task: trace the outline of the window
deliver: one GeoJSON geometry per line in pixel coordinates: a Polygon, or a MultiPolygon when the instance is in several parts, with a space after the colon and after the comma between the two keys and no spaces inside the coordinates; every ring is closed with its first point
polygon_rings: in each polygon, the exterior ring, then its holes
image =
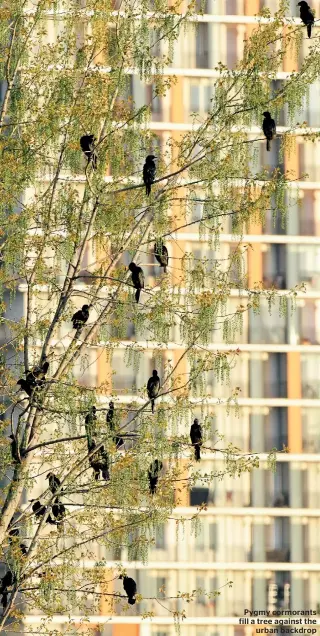
{"type": "Polygon", "coordinates": [[[166,546],[165,545],[165,524],[161,524],[156,528],[155,533],[155,545],[156,549],[164,550],[166,546]]]}
{"type": "Polygon", "coordinates": [[[204,487],[203,488],[199,487],[195,487],[191,489],[190,498],[190,505],[193,506],[197,506],[202,504],[203,503],[208,503],[209,497],[209,489],[204,487]]]}
{"type": "Polygon", "coordinates": [[[201,116],[206,116],[211,109],[214,98],[214,87],[213,83],[209,83],[209,80],[203,79],[196,80],[190,80],[187,85],[187,88],[189,85],[189,94],[187,95],[186,116],[190,115],[190,113],[196,113],[201,116]]]}
{"type": "Polygon", "coordinates": [[[146,87],[146,100],[148,105],[150,104],[151,111],[152,115],[160,116],[162,112],[162,110],[161,97],[155,94],[155,89],[153,84],[146,87]]]}
{"type": "Polygon", "coordinates": [[[210,522],[209,525],[209,548],[212,550],[216,550],[217,544],[217,526],[216,522],[210,522]]]}
{"type": "Polygon", "coordinates": [[[167,578],[162,576],[157,576],[156,579],[156,595],[161,597],[163,595],[165,596],[167,593],[167,578]]]}
{"type": "Polygon", "coordinates": [[[201,22],[196,25],[196,68],[208,68],[209,64],[208,38],[208,23],[201,22]]]}

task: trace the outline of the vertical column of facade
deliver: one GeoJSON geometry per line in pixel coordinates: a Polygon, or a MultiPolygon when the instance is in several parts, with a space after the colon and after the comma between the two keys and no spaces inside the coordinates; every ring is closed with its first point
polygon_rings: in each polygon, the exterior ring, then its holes
{"type": "MultiPolygon", "coordinates": [[[[113,594],[114,590],[114,582],[115,572],[110,568],[106,568],[104,571],[104,581],[101,585],[101,593],[104,593],[101,597],[100,604],[100,614],[106,616],[115,614],[114,607],[114,597],[108,595],[113,594]]],[[[113,636],[114,636],[114,630],[117,626],[113,624],[113,636]]]]}
{"type": "MultiPolygon", "coordinates": [[[[254,244],[252,249],[247,251],[248,283],[249,288],[253,288],[254,284],[263,280],[263,266],[261,244],[254,244]]],[[[261,561],[265,553],[264,536],[265,536],[263,524],[258,519],[258,523],[253,523],[252,528],[252,561],[261,561]]],[[[265,597],[265,577],[258,574],[260,573],[254,573],[252,583],[252,609],[259,609],[265,606],[266,602],[265,597]]],[[[250,398],[254,394],[260,394],[263,389],[263,383],[261,363],[258,359],[255,363],[250,365],[250,398]]],[[[264,499],[264,471],[257,470],[252,481],[252,506],[261,506],[264,499]]],[[[252,447],[257,447],[261,448],[263,433],[261,418],[251,418],[251,433],[252,447]]],[[[244,4],[245,10],[245,15],[253,16],[259,12],[260,8],[259,0],[245,0],[244,4]]],[[[262,235],[262,226],[260,222],[253,222],[248,228],[248,233],[262,235]]],[[[246,38],[250,37],[256,25],[246,25],[246,38]]]]}
{"type": "MultiPolygon", "coordinates": [[[[181,258],[186,250],[186,243],[183,239],[183,232],[178,232],[178,241],[171,241],[172,268],[171,273],[173,286],[181,283],[183,286],[183,272],[181,268],[181,258]]],[[[183,88],[184,78],[179,77],[177,83],[171,87],[171,112],[170,114],[171,122],[184,122],[183,88]]],[[[181,481],[175,493],[175,499],[176,505],[183,506],[189,506],[190,500],[188,482],[181,481]]],[[[172,350],[172,365],[178,364],[175,380],[180,373],[183,378],[187,378],[187,361],[185,357],[178,365],[182,351],[172,350]]],[[[184,212],[184,205],[178,201],[172,208],[171,212],[172,216],[172,227],[177,228],[183,224],[184,212]]],[[[187,479],[188,475],[188,471],[187,467],[189,460],[182,460],[179,464],[181,471],[181,479],[187,479]]],[[[181,137],[181,133],[173,131],[172,136],[173,140],[178,142],[181,137]]],[[[178,198],[183,198],[187,190],[183,187],[178,190],[178,198]]],[[[177,167],[175,164],[175,149],[173,148],[172,164],[173,170],[177,167]]]]}
{"type": "MultiPolygon", "coordinates": [[[[287,398],[301,399],[301,367],[300,352],[287,352],[287,398]]],[[[301,407],[288,406],[288,445],[291,453],[302,453],[302,432],[301,407]]],[[[299,508],[303,506],[303,473],[299,464],[289,463],[290,507],[299,508]]],[[[295,562],[304,562],[303,545],[303,527],[301,518],[290,518],[290,561],[295,562]]],[[[288,244],[286,251],[286,266],[287,288],[292,287],[298,279],[298,268],[297,247],[288,244]]],[[[291,610],[304,609],[304,587],[302,577],[293,572],[291,576],[291,586],[290,590],[291,600],[291,610]]],[[[297,137],[289,150],[285,150],[285,170],[290,173],[290,178],[299,179],[299,147],[297,137]]],[[[288,306],[287,319],[287,340],[290,345],[300,344],[300,332],[297,312],[291,313],[288,306]]],[[[298,204],[291,205],[289,214],[287,216],[287,235],[299,235],[300,231],[298,204]]],[[[290,49],[284,57],[283,66],[284,71],[291,72],[295,70],[297,62],[294,58],[294,52],[290,49]]]]}
{"type": "MultiPolygon", "coordinates": [[[[112,389],[112,371],[105,347],[100,347],[102,348],[96,350],[97,362],[96,361],[97,367],[97,386],[99,389],[100,394],[106,395],[111,393],[112,389]]],[[[105,249],[101,245],[97,246],[95,254],[93,252],[91,243],[89,262],[91,260],[92,262],[97,261],[101,264],[105,261],[107,262],[109,258],[109,254],[107,253],[111,247],[105,249]]]]}
{"type": "MultiPolygon", "coordinates": [[[[288,445],[291,453],[302,453],[302,431],[301,408],[293,406],[288,406],[288,445]]],[[[301,398],[301,368],[300,353],[290,351],[287,355],[288,398],[301,398]]],[[[294,508],[299,508],[303,507],[303,472],[299,463],[289,463],[289,478],[290,506],[294,508]]],[[[303,549],[303,527],[301,518],[291,518],[290,523],[290,560],[293,562],[304,562],[303,549]]],[[[290,593],[291,597],[291,610],[304,609],[304,584],[300,572],[296,575],[292,572],[290,593]]]]}

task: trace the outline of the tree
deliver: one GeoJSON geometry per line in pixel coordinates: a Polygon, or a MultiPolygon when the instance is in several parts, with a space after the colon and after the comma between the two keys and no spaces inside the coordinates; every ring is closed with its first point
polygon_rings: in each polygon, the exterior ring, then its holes
{"type": "MultiPolygon", "coordinates": [[[[36,606],[49,615],[78,606],[83,613],[88,589],[96,604],[102,595],[118,602],[120,593],[108,593],[97,557],[97,545],[103,551],[132,541],[137,555],[144,558],[157,525],[169,518],[183,488],[192,486],[200,476],[206,483],[226,474],[237,475],[258,465],[254,452],[246,456],[231,445],[224,448],[209,441],[210,417],[203,422],[202,459],[208,451],[221,452],[226,459],[223,471],[212,470],[205,478],[194,464],[194,449],[188,433],[196,405],[204,404],[208,395],[205,379],[212,371],[217,382],[227,382],[239,352],[214,350],[210,346],[211,330],[220,328],[227,343],[237,340],[244,311],[258,311],[261,298],[267,298],[270,308],[279,298],[280,312],[285,310],[287,299],[294,299],[297,289],[280,294],[257,283],[250,288],[242,267],[243,255],[253,247],[240,241],[249,224],[271,208],[277,216],[286,214],[291,176],[280,169],[255,171],[254,150],[263,133],[248,139],[249,126],[262,123],[262,112],[268,108],[273,116],[286,106],[290,117],[288,130],[280,136],[282,152],[290,147],[294,118],[311,82],[319,75],[319,46],[313,45],[299,70],[274,92],[269,87],[288,49],[301,46],[302,28],[286,20],[287,6],[283,2],[273,18],[266,14],[245,44],[243,57],[234,72],[219,64],[209,116],[194,115],[195,129],[165,142],[150,130],[150,103],[137,107],[130,94],[131,68],[143,83],[152,85],[155,98],[167,94],[176,79],[162,73],[172,60],[174,46],[185,25],[191,25],[196,10],[191,2],[184,14],[179,2],[140,2],[138,6],[124,0],[115,8],[106,0],[89,0],[84,10],[70,0],[63,7],[41,0],[28,9],[25,0],[11,0],[1,8],[1,75],[5,91],[0,115],[2,166],[0,178],[2,324],[2,433],[5,438],[9,426],[13,438],[1,447],[3,488],[0,534],[4,559],[13,575],[1,624],[2,631],[8,619],[21,619],[21,606],[16,604],[17,594],[22,592],[26,608],[36,606]],[[173,257],[170,248],[172,234],[197,223],[191,217],[195,204],[204,206],[199,228],[213,249],[218,243],[223,219],[231,217],[237,246],[227,261],[217,258],[200,259],[189,252],[173,257]],[[121,340],[125,365],[142,366],[149,341],[152,349],[152,368],[157,369],[161,382],[153,415],[144,385],[130,401],[116,394],[111,382],[112,357],[121,340]],[[145,281],[138,304],[128,264],[134,260],[146,271],[158,243],[169,245],[169,276],[157,264],[154,277],[145,281]],[[97,357],[103,355],[111,371],[100,384],[88,386],[78,378],[90,365],[91,351],[97,357]],[[149,198],[141,175],[145,157],[154,153],[157,157],[156,174],[149,198]],[[149,495],[148,469],[155,458],[164,464],[154,496],[149,495]],[[165,360],[174,327],[178,333],[180,357],[165,360]],[[226,313],[230,289],[238,288],[241,297],[236,313],[226,313]],[[54,492],[44,487],[39,474],[55,473],[61,482],[54,492]],[[85,419],[94,404],[97,410],[91,437],[85,431],[85,419]],[[25,379],[36,365],[27,393],[17,392],[17,379],[25,379]],[[79,589],[79,558],[91,559],[93,568],[85,571],[79,589]],[[110,399],[115,403],[113,430],[104,421],[110,399]],[[93,135],[86,157],[80,147],[80,136],[93,135]],[[110,478],[94,479],[108,462],[110,478]],[[71,319],[86,304],[89,318],[81,318],[71,319]],[[125,448],[117,448],[115,432],[121,433],[125,448]],[[26,299],[24,312],[19,313],[21,288],[26,299]],[[50,363],[48,373],[40,372],[46,360],[50,363]],[[41,503],[33,510],[31,497],[41,503]],[[135,336],[126,337],[133,324],[135,336]],[[161,43],[160,56],[154,50],[161,43]]],[[[236,404],[237,390],[233,386],[227,404],[236,404]]],[[[316,140],[306,127],[305,137],[316,140]]],[[[201,510],[192,517],[195,524],[201,510]]]]}

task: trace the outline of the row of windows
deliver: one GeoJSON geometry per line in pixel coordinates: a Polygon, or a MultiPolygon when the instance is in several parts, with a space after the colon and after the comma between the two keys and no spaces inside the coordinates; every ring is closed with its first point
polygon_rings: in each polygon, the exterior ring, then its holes
{"type": "MultiPolygon", "coordinates": [[[[260,467],[235,478],[226,472],[226,464],[222,461],[206,460],[204,451],[200,465],[196,468],[204,478],[199,477],[191,491],[189,496],[185,497],[182,505],[198,506],[205,503],[214,511],[215,507],[252,507],[266,508],[266,515],[269,508],[283,508],[284,517],[286,508],[311,508],[320,509],[320,463],[295,464],[287,462],[278,462],[275,474],[267,468],[266,463],[261,463],[260,467]],[[214,475],[211,481],[208,485],[208,478],[210,474],[214,475]],[[222,479],[218,479],[218,475],[223,475],[222,479]]],[[[35,485],[32,497],[34,499],[41,496],[47,486],[40,482],[35,485]]],[[[70,502],[79,505],[81,497],[76,494],[70,494],[70,502]]],[[[226,449],[226,444],[218,442],[216,448],[226,449]]],[[[146,502],[148,501],[148,488],[146,479],[146,502]]],[[[119,457],[113,457],[113,463],[119,462],[119,457]]],[[[70,455],[66,454],[65,462],[70,461],[70,455]]],[[[35,474],[38,469],[37,461],[34,466],[35,474]]],[[[165,476],[166,468],[164,459],[164,468],[163,479],[165,476]]],[[[115,472],[116,481],[119,475],[115,472]]],[[[90,471],[87,467],[88,475],[90,471]]]]}
{"type": "MultiPolygon", "coordinates": [[[[158,617],[167,616],[168,608],[171,612],[187,608],[188,616],[199,617],[230,616],[243,617],[244,608],[250,608],[254,607],[267,609],[271,611],[280,610],[300,610],[313,608],[315,612],[320,610],[319,598],[317,595],[319,591],[320,575],[312,572],[308,575],[292,572],[277,572],[273,575],[264,571],[252,573],[229,570],[215,573],[187,570],[160,570],[156,571],[131,569],[127,568],[127,574],[136,580],[138,592],[144,596],[145,600],[125,610],[127,615],[138,615],[145,611],[154,611],[158,617]],[[184,592],[191,590],[198,590],[198,599],[189,606],[183,601],[165,597],[177,597],[177,590],[184,592]],[[218,595],[213,594],[220,591],[218,595]]],[[[114,583],[114,591],[122,593],[122,582],[116,579],[114,583]]],[[[88,593],[86,600],[88,610],[92,609],[93,601],[92,594],[88,593]]],[[[122,606],[120,602],[115,604],[117,614],[121,613],[122,606]]],[[[77,614],[76,604],[72,614],[77,614]]],[[[37,614],[36,608],[33,613],[37,614]]]]}
{"type": "MultiPolygon", "coordinates": [[[[155,532],[155,545],[149,549],[149,560],[171,561],[212,563],[237,562],[307,562],[318,563],[320,559],[320,549],[318,545],[319,527],[319,519],[307,518],[305,523],[300,520],[285,517],[269,518],[267,524],[264,518],[255,519],[251,517],[223,517],[215,516],[210,519],[206,517],[201,519],[196,535],[192,534],[189,527],[190,521],[186,521],[185,530],[180,529],[177,535],[174,519],[161,527],[155,532]]],[[[139,551],[122,548],[107,555],[107,559],[139,561],[139,551]]],[[[138,540],[133,535],[132,540],[138,540]]]]}
{"type": "MultiPolygon", "coordinates": [[[[285,398],[290,397],[306,399],[320,399],[320,353],[308,353],[300,354],[300,366],[298,359],[296,372],[301,372],[301,395],[289,393],[287,366],[288,362],[286,353],[243,353],[228,357],[230,368],[230,380],[226,376],[221,378],[214,369],[207,371],[197,370],[201,358],[196,359],[196,366],[189,362],[186,369],[190,382],[188,386],[191,397],[198,397],[204,393],[209,397],[220,398],[229,396],[237,389],[239,397],[262,398],[285,398]]],[[[172,364],[173,355],[171,351],[162,352],[149,350],[131,352],[129,359],[130,348],[114,349],[108,356],[99,349],[89,349],[76,363],[73,370],[74,377],[83,385],[96,386],[99,382],[106,381],[112,394],[144,396],[147,382],[152,373],[153,369],[157,368],[161,381],[167,377],[169,368],[172,364]]],[[[8,367],[14,372],[19,372],[18,360],[8,358],[8,367]]],[[[59,364],[56,360],[52,365],[52,374],[59,364]]]]}

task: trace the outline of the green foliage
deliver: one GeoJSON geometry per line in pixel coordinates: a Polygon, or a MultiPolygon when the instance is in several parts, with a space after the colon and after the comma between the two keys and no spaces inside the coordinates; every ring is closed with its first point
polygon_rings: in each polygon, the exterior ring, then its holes
{"type": "MultiPolygon", "coordinates": [[[[127,549],[129,558],[147,563],[157,530],[168,520],[184,491],[199,482],[209,484],[228,475],[235,478],[260,466],[255,454],[246,455],[216,431],[213,442],[210,417],[203,412],[207,398],[237,412],[238,389],[230,379],[240,351],[220,351],[213,346],[217,332],[228,346],[242,335],[244,312],[259,313],[261,301],[266,299],[270,313],[279,307],[280,316],[292,309],[302,285],[284,293],[263,289],[260,281],[249,287],[245,260],[252,247],[242,240],[252,222],[264,223],[267,210],[284,222],[297,198],[290,188],[292,174],[259,166],[256,138],[248,137],[248,127],[261,124],[261,114],[267,107],[277,115],[286,108],[290,130],[281,137],[280,160],[291,151],[295,122],[311,84],[319,75],[319,49],[315,43],[298,71],[276,89],[269,88],[288,51],[300,51],[303,29],[288,25],[283,36],[287,4],[282,2],[272,21],[260,20],[244,48],[243,58],[232,71],[219,64],[208,116],[195,115],[193,131],[164,139],[150,130],[151,104],[136,104],[131,93],[131,71],[159,97],[167,95],[177,78],[163,76],[164,67],[172,64],[174,47],[196,24],[190,21],[195,11],[194,2],[183,15],[179,2],[168,7],[164,0],[155,0],[150,19],[150,2],[142,0],[139,5],[123,0],[120,14],[109,0],[88,0],[83,11],[76,2],[41,1],[26,14],[22,0],[12,0],[0,10],[0,79],[7,82],[0,117],[0,152],[2,157],[0,211],[2,265],[0,273],[2,349],[1,368],[3,415],[7,418],[1,424],[0,467],[3,484],[1,525],[2,555],[19,579],[1,624],[22,617],[14,603],[16,590],[23,591],[27,607],[39,608],[50,618],[54,613],[98,613],[101,594],[113,610],[129,611],[125,599],[113,584],[121,570],[120,564],[105,582],[105,565],[127,549]],[[52,470],[60,476],[67,516],[61,527],[50,526],[32,514],[30,498],[38,498],[52,509],[54,498],[42,480],[52,470]],[[94,481],[88,459],[84,420],[91,406],[97,406],[96,445],[103,446],[109,458],[110,481],[94,481]],[[16,380],[41,359],[40,354],[47,354],[50,366],[46,384],[30,402],[17,389],[16,380]],[[195,468],[188,430],[197,408],[202,408],[205,458],[207,452],[220,453],[220,462],[195,468]],[[146,395],[145,358],[149,352],[150,368],[158,368],[162,387],[153,416],[146,395]],[[151,152],[157,155],[157,180],[148,200],[140,177],[144,159],[151,152]],[[91,133],[97,137],[98,168],[94,172],[79,149],[79,137],[91,133]],[[143,266],[146,286],[137,305],[127,266],[131,259],[143,266]],[[168,276],[155,264],[153,247],[157,239],[171,245],[168,276]],[[198,232],[206,253],[180,247],[176,242],[177,231],[198,232]],[[90,318],[79,334],[72,331],[71,316],[85,303],[90,305],[90,318]],[[8,527],[12,518],[27,539],[28,555],[21,554],[18,543],[8,541],[8,527]],[[149,493],[148,472],[150,464],[157,457],[164,465],[154,496],[149,493]],[[106,415],[111,397],[115,403],[114,431],[125,438],[125,451],[116,447],[115,432],[107,428],[106,415]],[[233,248],[226,257],[220,239],[228,219],[232,218],[233,248]],[[7,436],[11,424],[19,442],[21,462],[12,459],[7,436]],[[112,375],[122,376],[133,370],[132,387],[115,390],[112,375]],[[239,291],[239,306],[231,313],[228,305],[230,292],[239,291]],[[79,571],[85,559],[91,567],[81,569],[86,594],[79,590],[79,571]],[[195,205],[202,203],[200,220],[193,217],[195,205]],[[115,369],[114,358],[122,351],[122,365],[115,369]],[[225,398],[217,398],[214,391],[221,383],[225,398]],[[95,363],[100,372],[90,374],[95,363]]],[[[204,590],[178,592],[169,609],[178,628],[186,610],[178,611],[178,599],[190,604],[204,590]]],[[[201,508],[191,519],[176,518],[176,531],[199,533],[201,508]]],[[[274,471],[276,455],[273,448],[268,457],[268,468],[274,471]]],[[[55,633],[49,623],[44,620],[43,633],[55,633]]],[[[306,137],[315,142],[318,135],[306,130],[306,137]]],[[[142,616],[153,615],[141,604],[142,616]]],[[[263,8],[261,18],[271,15],[263,8]]]]}

